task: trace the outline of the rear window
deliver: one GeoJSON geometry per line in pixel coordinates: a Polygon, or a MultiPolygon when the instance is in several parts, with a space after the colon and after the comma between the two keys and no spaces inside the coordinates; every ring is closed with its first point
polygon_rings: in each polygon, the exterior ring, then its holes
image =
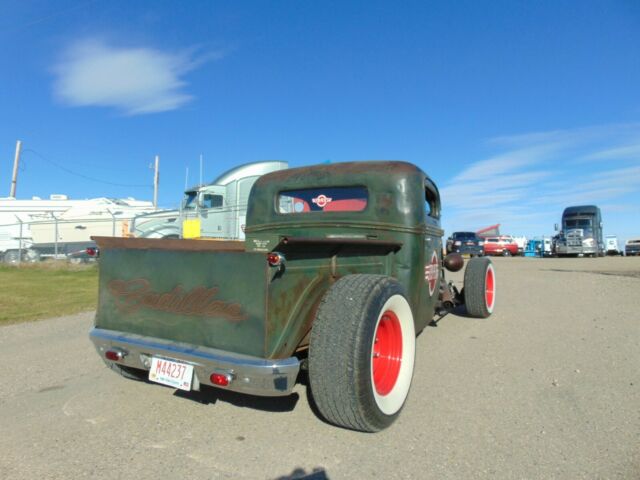
{"type": "Polygon", "coordinates": [[[281,214],[294,214],[314,212],[357,212],[365,210],[368,202],[368,190],[364,187],[330,187],[326,188],[320,188],[284,191],[279,193],[277,201],[277,211],[281,214]]]}

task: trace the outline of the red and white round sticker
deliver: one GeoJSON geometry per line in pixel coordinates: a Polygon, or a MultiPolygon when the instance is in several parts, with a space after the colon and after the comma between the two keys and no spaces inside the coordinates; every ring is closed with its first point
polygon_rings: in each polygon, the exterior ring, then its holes
{"type": "Polygon", "coordinates": [[[320,194],[319,196],[313,199],[312,198],[312,202],[318,206],[318,207],[323,208],[329,203],[333,200],[331,199],[333,198],[325,196],[324,194],[320,194]]]}
{"type": "Polygon", "coordinates": [[[436,251],[434,251],[431,258],[430,262],[425,266],[425,280],[427,281],[429,288],[429,295],[432,296],[435,290],[437,282],[439,269],[439,265],[437,256],[436,251]]]}

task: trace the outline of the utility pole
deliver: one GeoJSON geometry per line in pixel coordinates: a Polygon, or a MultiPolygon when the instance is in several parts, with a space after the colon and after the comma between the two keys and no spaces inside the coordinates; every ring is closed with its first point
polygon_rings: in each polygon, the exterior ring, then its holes
{"type": "Polygon", "coordinates": [[[159,157],[157,154],[155,157],[155,163],[154,184],[154,193],[153,202],[154,208],[158,209],[158,204],[157,200],[158,198],[159,176],[159,157]]]}
{"type": "Polygon", "coordinates": [[[21,151],[22,142],[18,139],[16,146],[15,156],[14,161],[13,172],[11,185],[10,192],[9,196],[15,198],[16,191],[17,177],[20,157],[21,151]]]}

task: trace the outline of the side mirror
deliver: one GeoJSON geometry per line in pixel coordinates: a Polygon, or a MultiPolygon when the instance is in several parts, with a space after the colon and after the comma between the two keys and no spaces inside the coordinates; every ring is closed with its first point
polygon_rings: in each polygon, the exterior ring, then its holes
{"type": "Polygon", "coordinates": [[[558,231],[559,229],[559,225],[556,223],[554,226],[555,231],[558,231]]]}

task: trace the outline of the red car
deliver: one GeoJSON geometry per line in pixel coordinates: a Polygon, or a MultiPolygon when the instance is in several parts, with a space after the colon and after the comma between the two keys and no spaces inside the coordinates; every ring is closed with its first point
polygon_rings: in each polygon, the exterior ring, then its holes
{"type": "Polygon", "coordinates": [[[511,236],[501,236],[499,237],[488,237],[484,239],[484,251],[485,255],[495,255],[510,256],[518,254],[518,246],[511,236]]]}

